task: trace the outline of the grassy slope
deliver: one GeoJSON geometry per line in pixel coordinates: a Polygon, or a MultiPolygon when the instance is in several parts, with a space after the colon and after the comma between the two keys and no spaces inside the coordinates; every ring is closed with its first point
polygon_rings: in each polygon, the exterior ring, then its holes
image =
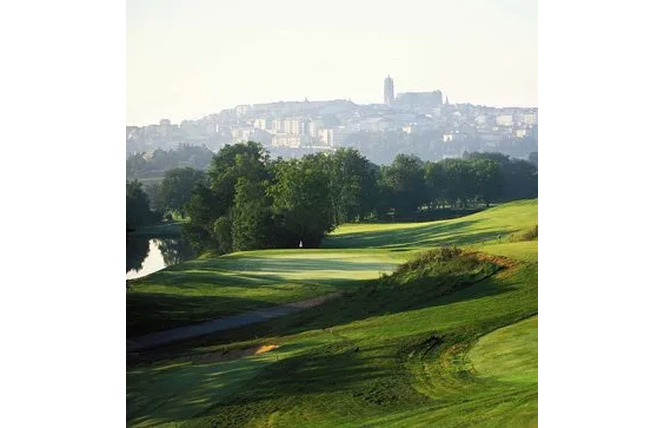
{"type": "Polygon", "coordinates": [[[455,219],[418,223],[346,224],[334,231],[330,238],[324,241],[324,248],[390,248],[394,249],[434,247],[440,245],[462,245],[492,243],[499,241],[506,242],[508,235],[526,230],[537,223],[537,199],[518,201],[503,205],[468,216],[455,219]]]}
{"type": "Polygon", "coordinates": [[[389,272],[407,257],[407,253],[378,250],[331,251],[313,250],[270,250],[237,253],[221,257],[196,259],[173,266],[132,282],[131,290],[127,294],[127,332],[131,336],[197,322],[217,317],[234,314],[257,308],[297,301],[329,293],[352,286],[353,281],[374,278],[382,272],[389,272]]]}
{"type": "MultiPolygon", "coordinates": [[[[537,286],[537,241],[529,242],[485,244],[477,249],[522,260],[519,264],[488,279],[450,295],[438,295],[427,290],[401,295],[370,287],[355,290],[353,295],[329,302],[317,308],[220,337],[212,337],[189,347],[183,346],[178,353],[154,363],[135,366],[128,370],[128,421],[132,425],[148,425],[172,422],[205,426],[355,426],[359,424],[397,426],[432,424],[437,426],[476,425],[529,426],[537,421],[537,371],[520,379],[518,367],[537,361],[537,286]],[[275,343],[281,346],[270,353],[231,361],[203,360],[197,357],[249,344],[275,343]]],[[[362,234],[362,240],[388,246],[387,229],[399,237],[401,249],[417,249],[441,241],[464,240],[464,228],[471,236],[488,231],[524,230],[537,222],[537,203],[528,201],[504,206],[465,218],[421,225],[439,240],[435,241],[417,232],[418,226],[375,225],[344,228],[326,243],[338,247],[341,239],[355,248],[348,234],[362,234]],[[410,245],[402,233],[406,229],[415,242],[410,245]],[[520,219],[517,226],[510,226],[513,217],[520,219]]],[[[318,250],[303,258],[303,252],[253,252],[215,260],[221,268],[257,269],[261,264],[250,257],[267,257],[260,263],[270,263],[274,257],[277,265],[264,265],[268,274],[308,282],[311,278],[328,287],[342,286],[346,263],[363,263],[364,257],[404,257],[410,253],[385,249],[351,251],[318,250]],[[316,269],[303,271],[309,265],[316,269]]],[[[371,276],[369,268],[357,270],[371,276]]]]}
{"type": "Polygon", "coordinates": [[[508,234],[523,231],[537,223],[537,199],[515,202],[462,218],[424,223],[354,224],[342,226],[324,242],[324,248],[345,248],[341,251],[321,250],[275,250],[238,253],[221,257],[192,260],[166,269],[132,282],[132,289],[127,295],[127,333],[132,336],[198,322],[262,307],[282,304],[330,293],[341,287],[347,290],[352,280],[362,280],[376,277],[382,272],[390,272],[396,264],[403,262],[415,251],[442,244],[451,245],[471,245],[481,251],[520,258],[523,246],[532,259],[537,259],[537,242],[533,243],[505,244],[508,234]]]}

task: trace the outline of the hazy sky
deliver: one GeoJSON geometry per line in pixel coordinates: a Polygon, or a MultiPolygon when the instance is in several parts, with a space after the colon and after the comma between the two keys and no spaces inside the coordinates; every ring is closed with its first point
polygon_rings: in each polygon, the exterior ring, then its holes
{"type": "Polygon", "coordinates": [[[177,123],[184,119],[193,119],[237,105],[284,100],[350,99],[358,104],[383,102],[383,79],[389,73],[395,80],[395,92],[442,90],[452,101],[498,106],[537,106],[537,0],[413,0],[396,2],[359,0],[302,1],[298,0],[237,1],[189,0],[127,0],[127,125],[145,125],[166,117],[177,123]]]}

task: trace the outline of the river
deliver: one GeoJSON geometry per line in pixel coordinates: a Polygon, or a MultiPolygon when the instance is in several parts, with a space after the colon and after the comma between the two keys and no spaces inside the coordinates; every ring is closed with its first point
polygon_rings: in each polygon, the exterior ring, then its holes
{"type": "Polygon", "coordinates": [[[186,241],[180,237],[154,237],[128,236],[126,239],[126,279],[134,279],[142,277],[194,257],[194,253],[186,241]]]}

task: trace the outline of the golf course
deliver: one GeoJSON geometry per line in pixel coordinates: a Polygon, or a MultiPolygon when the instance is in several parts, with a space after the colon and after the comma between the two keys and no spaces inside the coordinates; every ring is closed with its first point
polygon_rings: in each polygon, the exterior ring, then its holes
{"type": "Polygon", "coordinates": [[[538,199],[528,199],[498,205],[474,214],[449,220],[403,223],[347,223],[335,229],[318,248],[242,251],[221,256],[203,255],[127,283],[127,343],[152,335],[174,332],[205,323],[217,323],[218,329],[134,351],[127,349],[127,422],[128,426],[273,427],[372,426],[485,426],[528,427],[538,425],[538,199]],[[229,322],[239,316],[252,320],[239,325],[229,322]],[[277,313],[263,318],[247,314],[277,313]],[[281,312],[284,307],[298,308],[281,312]]]}

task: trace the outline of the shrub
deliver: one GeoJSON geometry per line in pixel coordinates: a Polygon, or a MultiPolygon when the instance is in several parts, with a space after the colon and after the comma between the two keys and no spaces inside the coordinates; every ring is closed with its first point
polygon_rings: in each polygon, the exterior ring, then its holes
{"type": "Polygon", "coordinates": [[[528,230],[527,231],[520,234],[512,235],[510,238],[510,242],[528,241],[537,240],[538,238],[538,226],[536,223],[536,225],[532,227],[528,230]]]}
{"type": "Polygon", "coordinates": [[[463,285],[473,283],[496,272],[501,267],[472,253],[465,252],[455,247],[442,247],[437,249],[423,253],[416,258],[398,267],[393,274],[382,278],[382,282],[389,286],[404,286],[420,288],[425,287],[439,287],[443,291],[453,291],[463,285]]]}

